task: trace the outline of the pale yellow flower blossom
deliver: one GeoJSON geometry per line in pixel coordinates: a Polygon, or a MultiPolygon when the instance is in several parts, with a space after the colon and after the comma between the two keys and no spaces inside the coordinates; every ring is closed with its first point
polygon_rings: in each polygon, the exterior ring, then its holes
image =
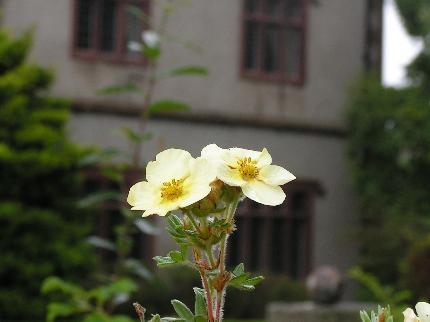
{"type": "Polygon", "coordinates": [[[408,308],[404,311],[403,312],[404,318],[404,322],[430,322],[430,304],[429,304],[425,302],[418,302],[416,305],[416,311],[418,315],[419,316],[415,315],[414,311],[410,308],[408,308]]]}
{"type": "Polygon", "coordinates": [[[146,180],[135,184],[130,189],[127,201],[132,207],[132,210],[144,210],[143,217],[155,214],[164,216],[171,211],[186,207],[194,203],[199,201],[208,195],[211,190],[210,183],[216,179],[216,172],[207,160],[200,158],[195,159],[186,151],[178,149],[168,149],[158,154],[155,161],[149,162],[146,168],[146,180]]]}
{"type": "Polygon", "coordinates": [[[218,179],[231,186],[237,186],[241,188],[245,196],[257,202],[267,205],[275,206],[281,204],[285,198],[285,194],[280,186],[295,179],[295,176],[282,167],[276,165],[272,165],[272,157],[265,148],[261,151],[255,151],[238,148],[222,149],[215,144],[211,144],[202,149],[201,156],[211,162],[217,169],[217,175],[218,179]]]}

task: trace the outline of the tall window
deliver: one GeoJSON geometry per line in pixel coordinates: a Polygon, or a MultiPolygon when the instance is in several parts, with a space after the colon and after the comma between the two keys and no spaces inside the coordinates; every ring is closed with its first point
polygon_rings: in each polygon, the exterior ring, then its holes
{"type": "Polygon", "coordinates": [[[246,199],[240,206],[236,219],[237,231],[232,235],[229,245],[229,261],[233,266],[243,262],[250,271],[263,271],[288,275],[293,278],[304,278],[311,268],[311,255],[313,203],[318,187],[313,183],[298,182],[289,184],[287,190],[287,199],[282,205],[275,207],[265,206],[246,199]]]}
{"type": "Polygon", "coordinates": [[[306,0],[244,0],[243,17],[243,39],[241,59],[243,76],[258,79],[278,81],[297,85],[301,85],[304,81],[305,31],[306,22],[305,5],[306,0]]]}
{"type": "Polygon", "coordinates": [[[149,13],[149,0],[74,0],[74,6],[73,51],[74,55],[84,58],[93,59],[103,59],[115,62],[142,62],[142,58],[140,54],[129,50],[127,44],[131,41],[141,41],[141,31],[145,28],[143,23],[130,8],[132,7],[139,8],[144,13],[149,13]]]}

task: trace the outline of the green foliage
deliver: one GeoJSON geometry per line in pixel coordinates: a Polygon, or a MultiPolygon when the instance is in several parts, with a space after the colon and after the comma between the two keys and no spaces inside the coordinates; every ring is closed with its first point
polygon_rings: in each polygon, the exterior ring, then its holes
{"type": "Polygon", "coordinates": [[[378,305],[378,310],[379,311],[375,312],[372,310],[370,316],[368,313],[364,311],[360,311],[360,315],[362,322],[382,322],[380,321],[389,322],[393,322],[394,320],[392,313],[391,315],[390,307],[383,308],[379,306],[378,305]]]}
{"type": "Polygon", "coordinates": [[[251,291],[255,289],[255,285],[256,285],[261,282],[264,278],[263,276],[259,276],[253,277],[248,273],[247,274],[244,270],[244,264],[242,263],[235,267],[232,273],[233,273],[233,277],[229,280],[229,285],[236,287],[242,290],[251,291]]]}
{"type": "MultiPolygon", "coordinates": [[[[0,221],[2,229],[0,241],[0,310],[3,319],[35,319],[43,317],[46,301],[39,296],[40,282],[48,276],[54,274],[73,280],[82,279],[87,276],[91,263],[88,246],[82,241],[89,228],[90,217],[76,208],[75,203],[80,187],[80,162],[87,153],[70,142],[66,138],[65,123],[68,118],[69,103],[59,98],[47,97],[45,93],[49,88],[53,79],[52,73],[44,68],[26,63],[27,54],[31,46],[31,34],[26,34],[16,39],[12,38],[2,29],[0,35],[0,221]]],[[[71,308],[57,306],[57,310],[63,313],[71,308]]]]}
{"type": "Polygon", "coordinates": [[[366,299],[374,302],[383,303],[390,306],[393,310],[393,315],[399,320],[402,316],[402,312],[407,302],[412,298],[412,293],[408,290],[397,290],[391,286],[382,285],[380,281],[376,277],[371,274],[365,272],[358,267],[354,267],[356,268],[351,269],[349,273],[350,276],[361,284],[369,294],[366,299]]]}
{"type": "Polygon", "coordinates": [[[348,117],[350,130],[349,143],[349,156],[355,187],[359,197],[361,210],[360,217],[359,239],[361,251],[360,266],[367,272],[373,274],[385,284],[396,284],[402,276],[401,266],[411,247],[425,236],[430,228],[430,191],[427,186],[430,179],[430,111],[427,98],[416,88],[396,89],[382,87],[377,79],[370,77],[359,83],[353,91],[348,117]]]}
{"type": "Polygon", "coordinates": [[[102,286],[91,289],[84,289],[76,284],[70,283],[56,277],[50,277],[43,282],[42,289],[42,294],[54,294],[58,296],[58,300],[48,305],[47,322],[54,322],[57,318],[64,317],[78,317],[83,318],[83,321],[90,322],[116,321],[121,322],[129,322],[134,321],[130,318],[122,315],[113,315],[108,313],[108,309],[110,310],[116,306],[127,301],[131,293],[136,292],[137,286],[131,279],[122,278],[102,286]]]}
{"type": "Polygon", "coordinates": [[[155,102],[154,102],[148,107],[149,111],[151,114],[156,113],[170,111],[186,111],[190,109],[190,107],[186,104],[182,102],[171,100],[160,100],[155,102]]]}

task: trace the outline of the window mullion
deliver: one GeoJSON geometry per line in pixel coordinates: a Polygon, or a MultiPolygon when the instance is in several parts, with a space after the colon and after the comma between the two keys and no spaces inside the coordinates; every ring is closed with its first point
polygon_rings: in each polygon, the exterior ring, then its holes
{"type": "Polygon", "coordinates": [[[123,0],[118,0],[117,23],[115,27],[115,32],[117,36],[116,38],[115,51],[115,55],[119,57],[126,54],[126,48],[127,44],[125,42],[125,33],[127,21],[126,20],[127,1],[123,0]]]}

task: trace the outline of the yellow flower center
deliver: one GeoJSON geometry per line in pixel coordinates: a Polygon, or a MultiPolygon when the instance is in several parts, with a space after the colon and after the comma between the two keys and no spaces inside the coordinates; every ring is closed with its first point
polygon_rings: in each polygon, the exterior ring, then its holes
{"type": "Polygon", "coordinates": [[[172,180],[168,182],[164,182],[161,188],[161,198],[166,201],[171,201],[176,199],[180,197],[183,193],[183,179],[178,180],[174,179],[172,179],[172,180]]]}
{"type": "Polygon", "coordinates": [[[259,170],[256,165],[257,162],[253,160],[249,157],[245,157],[237,162],[238,166],[238,169],[241,175],[244,180],[248,181],[257,177],[259,173],[259,170]]]}

